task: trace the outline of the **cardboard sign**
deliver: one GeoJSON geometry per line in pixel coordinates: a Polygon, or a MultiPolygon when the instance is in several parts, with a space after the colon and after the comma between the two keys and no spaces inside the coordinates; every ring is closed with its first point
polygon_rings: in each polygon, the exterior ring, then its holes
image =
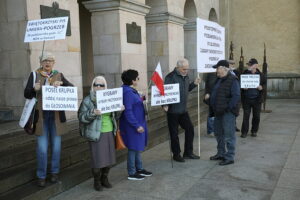
{"type": "Polygon", "coordinates": [[[260,75],[255,74],[251,75],[252,74],[248,74],[246,75],[242,75],[240,76],[241,88],[257,88],[260,84],[260,75]]]}
{"type": "Polygon", "coordinates": [[[216,70],[211,67],[216,64],[219,60],[223,60],[225,57],[225,28],[214,22],[209,21],[198,18],[197,19],[197,72],[203,73],[206,72],[216,72],[214,71],[216,70]]]}
{"type": "Polygon", "coordinates": [[[65,39],[67,27],[68,19],[68,17],[58,17],[56,18],[51,18],[36,20],[28,21],[25,35],[24,42],[36,42],[41,41],[54,40],[65,39]]]}
{"type": "Polygon", "coordinates": [[[78,109],[78,98],[77,87],[65,87],[59,86],[61,87],[47,86],[42,86],[42,87],[43,110],[47,110],[68,111],[77,111],[78,109]]]}
{"type": "Polygon", "coordinates": [[[165,96],[161,96],[161,95],[157,87],[156,86],[152,86],[151,91],[151,106],[157,106],[162,105],[179,103],[180,101],[180,95],[179,84],[177,83],[175,84],[170,84],[164,85],[165,96]]]}
{"type": "Polygon", "coordinates": [[[108,113],[116,111],[120,111],[122,107],[123,103],[123,89],[121,88],[113,88],[115,89],[98,90],[96,93],[97,105],[97,109],[101,111],[102,115],[104,113],[108,113]]]}

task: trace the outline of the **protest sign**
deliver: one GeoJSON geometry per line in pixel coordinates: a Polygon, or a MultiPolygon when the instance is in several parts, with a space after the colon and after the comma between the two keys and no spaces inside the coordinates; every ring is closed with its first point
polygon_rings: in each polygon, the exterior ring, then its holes
{"type": "Polygon", "coordinates": [[[225,28],[216,23],[198,18],[197,19],[197,72],[203,73],[206,72],[216,72],[214,71],[216,70],[211,67],[216,64],[219,60],[223,60],[225,57],[225,28]]]}
{"type": "Polygon", "coordinates": [[[97,105],[97,109],[101,111],[102,114],[116,111],[120,111],[122,107],[123,103],[123,89],[121,88],[113,88],[115,89],[98,90],[96,93],[97,105]]]}
{"type": "Polygon", "coordinates": [[[256,74],[251,75],[249,74],[244,74],[246,75],[241,75],[240,78],[241,84],[241,88],[257,88],[260,84],[260,75],[256,74]]]}
{"type": "Polygon", "coordinates": [[[59,17],[55,18],[49,18],[45,19],[35,20],[28,21],[25,35],[24,42],[36,42],[41,41],[54,40],[65,39],[67,27],[68,19],[68,17],[59,17]]]}
{"type": "Polygon", "coordinates": [[[176,84],[170,84],[164,85],[164,90],[165,94],[163,97],[160,93],[157,87],[156,86],[152,86],[151,91],[151,106],[155,106],[169,104],[179,103],[180,101],[180,96],[179,85],[178,83],[176,84]]]}
{"type": "Polygon", "coordinates": [[[68,111],[77,111],[78,109],[78,98],[77,87],[62,87],[46,86],[42,86],[42,87],[43,110],[47,110],[68,111]]]}

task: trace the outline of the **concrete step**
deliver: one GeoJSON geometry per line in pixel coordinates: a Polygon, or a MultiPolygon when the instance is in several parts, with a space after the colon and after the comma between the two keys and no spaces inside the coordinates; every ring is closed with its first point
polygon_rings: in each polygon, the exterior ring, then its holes
{"type": "Polygon", "coordinates": [[[13,110],[2,108],[0,108],[0,123],[3,123],[8,122],[13,120],[13,110]]]}
{"type": "MultiPolygon", "coordinates": [[[[29,161],[15,167],[13,167],[6,169],[0,171],[0,194],[7,191],[20,185],[25,184],[35,179],[36,165],[36,159],[29,161]]],[[[68,148],[64,148],[62,152],[61,159],[61,169],[63,169],[85,160],[89,160],[90,156],[90,154],[87,143],[81,143],[68,148]]],[[[48,160],[50,160],[50,156],[49,154],[48,160]]],[[[48,170],[50,166],[49,164],[48,168],[48,170]]]]}

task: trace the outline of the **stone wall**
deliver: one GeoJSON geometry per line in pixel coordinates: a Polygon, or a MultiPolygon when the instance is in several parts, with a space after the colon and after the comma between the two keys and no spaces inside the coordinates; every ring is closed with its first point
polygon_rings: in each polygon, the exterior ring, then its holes
{"type": "Polygon", "coordinates": [[[1,0],[0,3],[0,95],[0,111],[3,108],[7,109],[12,110],[14,114],[14,118],[19,115],[24,104],[23,91],[24,86],[26,82],[31,69],[29,65],[30,62],[29,57],[29,45],[23,42],[25,30],[27,22],[26,23],[27,16],[26,1],[8,0],[1,0]]]}
{"type": "Polygon", "coordinates": [[[300,74],[300,23],[300,0],[291,0],[287,1],[283,0],[263,0],[265,1],[257,0],[244,1],[238,0],[231,0],[226,3],[223,2],[224,6],[222,9],[227,9],[227,20],[226,24],[228,27],[229,35],[228,40],[233,42],[236,48],[235,51],[235,60],[238,61],[240,54],[239,50],[241,46],[243,46],[245,59],[247,62],[252,56],[258,59],[259,63],[263,63],[263,46],[266,42],[267,50],[267,61],[269,66],[269,72],[274,73],[282,73],[287,72],[300,74]]]}

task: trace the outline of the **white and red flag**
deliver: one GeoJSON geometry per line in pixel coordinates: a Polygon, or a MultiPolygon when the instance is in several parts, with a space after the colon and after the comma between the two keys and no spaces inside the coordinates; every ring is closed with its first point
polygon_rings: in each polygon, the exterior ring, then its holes
{"type": "Polygon", "coordinates": [[[160,62],[158,62],[157,66],[151,78],[151,79],[155,84],[159,91],[162,96],[164,96],[164,84],[161,68],[160,62]]]}

